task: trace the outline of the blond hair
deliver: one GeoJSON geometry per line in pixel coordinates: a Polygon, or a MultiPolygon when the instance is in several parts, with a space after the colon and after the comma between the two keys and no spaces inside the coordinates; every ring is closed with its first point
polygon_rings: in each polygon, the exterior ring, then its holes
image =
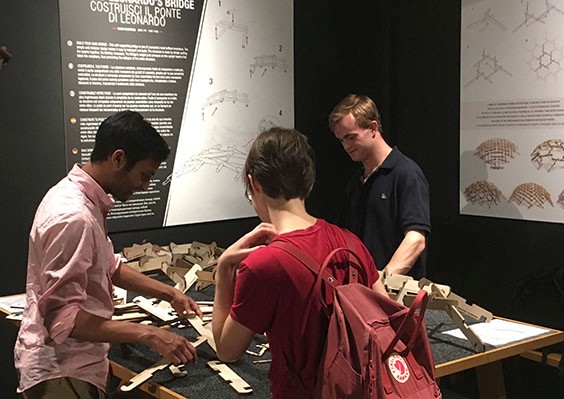
{"type": "Polygon", "coordinates": [[[357,123],[360,128],[368,128],[373,120],[377,122],[379,132],[383,134],[381,122],[380,114],[374,102],[367,96],[363,95],[349,94],[337,104],[329,115],[328,119],[329,129],[333,132],[336,125],[341,119],[350,113],[355,117],[357,123]]]}

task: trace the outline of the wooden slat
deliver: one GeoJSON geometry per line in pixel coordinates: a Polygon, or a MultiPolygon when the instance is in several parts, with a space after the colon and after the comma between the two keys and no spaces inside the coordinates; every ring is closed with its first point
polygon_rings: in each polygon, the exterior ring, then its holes
{"type": "MultiPolygon", "coordinates": [[[[549,353],[546,358],[546,364],[553,367],[559,367],[563,354],[553,353],[549,353]]],[[[529,352],[521,353],[521,357],[537,362],[542,363],[542,352],[536,351],[527,351],[529,352]]]]}

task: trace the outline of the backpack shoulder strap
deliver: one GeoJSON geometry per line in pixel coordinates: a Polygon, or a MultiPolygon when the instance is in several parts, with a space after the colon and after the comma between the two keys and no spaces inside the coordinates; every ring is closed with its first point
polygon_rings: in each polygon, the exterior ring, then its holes
{"type": "MultiPolygon", "coordinates": [[[[304,265],[319,279],[319,273],[321,266],[316,262],[307,254],[294,245],[284,241],[274,241],[268,246],[279,248],[295,258],[304,265]]],[[[300,377],[297,373],[292,362],[284,351],[281,350],[283,356],[282,357],[287,369],[293,386],[299,398],[306,399],[310,398],[300,377]]],[[[300,330],[302,335],[305,333],[305,329],[307,318],[304,316],[300,330]]],[[[308,308],[303,315],[307,315],[312,302],[308,302],[308,308]]],[[[326,304],[322,301],[324,306],[326,315],[328,316],[326,304]]],[[[269,337],[269,339],[273,339],[273,337],[269,337]]]]}
{"type": "MultiPolygon", "coordinates": [[[[271,246],[276,247],[283,250],[294,257],[303,264],[319,278],[321,266],[306,253],[294,245],[290,243],[283,241],[275,241],[268,245],[271,246]]],[[[322,273],[321,278],[324,280],[334,288],[339,285],[336,282],[333,276],[325,269],[322,273]]]]}
{"type": "Polygon", "coordinates": [[[363,263],[357,253],[352,249],[356,247],[354,240],[357,236],[345,229],[341,229],[342,235],[346,243],[345,247],[340,247],[333,250],[326,258],[322,266],[319,264],[305,252],[294,245],[285,241],[275,241],[268,245],[284,250],[303,264],[317,276],[317,280],[316,285],[320,287],[322,281],[326,282],[333,289],[340,285],[333,276],[326,268],[329,262],[336,253],[345,252],[354,266],[348,268],[348,283],[358,282],[358,273],[360,272],[364,278],[364,285],[369,286],[368,275],[363,267],[363,263]]]}
{"type": "MultiPolygon", "coordinates": [[[[348,230],[344,229],[342,231],[344,238],[346,242],[346,246],[350,251],[354,252],[355,244],[353,238],[354,237],[356,238],[353,233],[348,230]]],[[[358,274],[353,268],[349,267],[349,272],[348,270],[349,278],[349,283],[354,282],[358,282],[358,274]]],[[[369,285],[368,275],[367,275],[365,270],[360,268],[362,263],[355,251],[354,256],[359,263],[359,272],[360,271],[364,272],[364,276],[365,280],[364,281],[365,285],[369,285]]],[[[349,257],[350,259],[350,254],[349,257]]]]}

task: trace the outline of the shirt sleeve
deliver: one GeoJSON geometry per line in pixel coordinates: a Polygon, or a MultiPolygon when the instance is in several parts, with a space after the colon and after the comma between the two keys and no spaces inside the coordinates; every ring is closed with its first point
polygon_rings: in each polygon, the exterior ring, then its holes
{"type": "Polygon", "coordinates": [[[431,230],[429,196],[429,186],[425,177],[421,171],[416,171],[404,177],[401,187],[400,198],[399,216],[400,220],[401,228],[404,233],[409,230],[420,230],[424,231],[428,234],[431,230]]]}
{"type": "Polygon", "coordinates": [[[259,334],[261,334],[270,329],[275,316],[279,298],[279,284],[275,283],[276,278],[274,265],[269,265],[272,267],[263,267],[261,266],[250,268],[243,262],[240,266],[235,285],[234,301],[230,311],[230,315],[232,319],[259,334]]]}
{"type": "Polygon", "coordinates": [[[72,219],[50,225],[43,235],[43,258],[41,262],[42,273],[41,278],[42,293],[38,300],[38,309],[45,322],[45,326],[51,339],[56,343],[60,343],[67,339],[74,327],[76,316],[80,309],[82,303],[86,300],[87,278],[87,270],[93,265],[95,256],[93,230],[86,220],[79,217],[73,217],[72,219]]]}
{"type": "Polygon", "coordinates": [[[121,267],[124,262],[123,258],[122,258],[121,254],[117,253],[114,252],[113,245],[109,237],[107,237],[108,247],[112,249],[108,255],[109,257],[109,273],[110,277],[121,267]]]}

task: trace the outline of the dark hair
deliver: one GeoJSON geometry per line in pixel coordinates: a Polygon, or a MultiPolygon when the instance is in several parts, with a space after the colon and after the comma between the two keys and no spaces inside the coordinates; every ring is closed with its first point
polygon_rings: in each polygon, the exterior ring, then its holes
{"type": "Polygon", "coordinates": [[[110,116],[103,121],[99,127],[96,135],[94,148],[91,154],[91,162],[103,161],[115,151],[122,148],[127,158],[126,169],[129,170],[133,168],[136,162],[147,159],[151,159],[161,162],[165,160],[170,154],[170,148],[166,142],[149,122],[144,119],[142,115],[137,112],[131,111],[121,111],[110,116]]]}
{"type": "Polygon", "coordinates": [[[295,198],[305,199],[311,193],[315,180],[315,154],[308,142],[307,137],[296,130],[278,127],[274,127],[259,134],[253,143],[246,160],[244,168],[244,181],[247,189],[249,189],[250,183],[247,175],[251,175],[262,187],[267,195],[272,198],[283,198],[287,200],[295,198]]]}

